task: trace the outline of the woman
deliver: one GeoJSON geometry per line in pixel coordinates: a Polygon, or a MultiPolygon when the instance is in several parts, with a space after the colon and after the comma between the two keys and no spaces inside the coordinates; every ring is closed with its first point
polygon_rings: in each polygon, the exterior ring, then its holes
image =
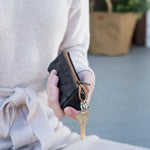
{"type": "MultiPolygon", "coordinates": [[[[67,107],[64,112],[60,108],[58,102],[58,87],[57,89],[58,78],[56,75],[56,71],[52,71],[49,76],[47,85],[48,89],[46,94],[46,89],[44,89],[44,81],[48,74],[47,69],[51,61],[57,56],[60,51],[67,50],[70,52],[73,61],[76,69],[82,79],[92,83],[94,86],[94,76],[92,70],[88,67],[87,52],[89,44],[89,26],[88,1],[84,0],[80,1],[76,0],[57,0],[53,1],[49,0],[41,0],[37,2],[36,0],[20,1],[12,0],[14,1],[0,1],[0,14],[1,18],[0,27],[0,67],[1,71],[0,78],[0,143],[0,149],[17,149],[21,148],[42,149],[44,150],[49,149],[57,149],[76,141],[80,140],[80,136],[70,132],[68,128],[63,126],[56,117],[60,118],[66,115],[74,119],[77,112],[75,109],[67,107]],[[48,106],[46,96],[48,95],[50,109],[48,106]]],[[[92,87],[88,90],[92,91],[92,87]]]]}
{"type": "Polygon", "coordinates": [[[90,96],[94,86],[94,72],[88,67],[87,52],[89,45],[89,17],[88,0],[26,0],[1,0],[0,3],[0,66],[1,73],[0,74],[0,150],[16,149],[31,150],[54,150],[58,149],[73,150],[78,148],[87,150],[92,148],[99,149],[100,146],[105,149],[110,149],[106,141],[102,140],[95,136],[86,137],[82,142],[79,135],[75,133],[71,133],[69,129],[62,124],[58,119],[66,115],[74,120],[77,113],[75,109],[68,107],[63,111],[60,109],[58,101],[59,96],[58,93],[59,89],[57,88],[58,78],[57,73],[54,69],[49,76],[47,70],[48,65],[57,57],[58,53],[64,50],[69,51],[76,70],[82,80],[91,83],[92,86],[88,89],[90,96]],[[47,85],[47,90],[44,86],[44,80],[48,76],[47,85]]]}

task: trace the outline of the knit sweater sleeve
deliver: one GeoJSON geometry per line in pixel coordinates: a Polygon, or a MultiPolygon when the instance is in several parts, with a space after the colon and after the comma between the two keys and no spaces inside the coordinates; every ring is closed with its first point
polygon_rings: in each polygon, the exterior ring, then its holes
{"type": "Polygon", "coordinates": [[[64,38],[59,50],[61,51],[65,50],[69,51],[70,55],[76,70],[78,73],[82,71],[87,70],[91,72],[94,76],[94,74],[92,70],[89,66],[88,60],[87,57],[87,53],[89,46],[89,40],[90,36],[89,27],[89,0],[73,0],[70,10],[68,18],[68,24],[64,38]]]}

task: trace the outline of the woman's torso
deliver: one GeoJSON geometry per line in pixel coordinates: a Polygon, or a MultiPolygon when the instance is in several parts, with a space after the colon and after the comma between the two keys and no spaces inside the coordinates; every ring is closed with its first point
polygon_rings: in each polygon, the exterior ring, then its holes
{"type": "Polygon", "coordinates": [[[69,8],[71,4],[71,0],[38,0],[40,1],[34,0],[2,0],[0,3],[0,19],[1,17],[0,26],[0,71],[1,69],[0,76],[0,86],[3,87],[26,86],[34,82],[43,81],[48,74],[47,69],[49,64],[57,55],[59,48],[64,36],[67,26],[69,8]]]}

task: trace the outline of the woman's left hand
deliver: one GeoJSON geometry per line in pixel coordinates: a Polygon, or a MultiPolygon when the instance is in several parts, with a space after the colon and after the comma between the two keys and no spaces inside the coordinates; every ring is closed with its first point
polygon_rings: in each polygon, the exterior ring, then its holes
{"type": "MultiPolygon", "coordinates": [[[[92,74],[88,71],[83,71],[77,74],[79,75],[81,81],[88,83],[90,83],[90,86],[86,85],[84,85],[86,88],[88,92],[88,100],[87,100],[89,104],[92,93],[95,83],[95,80],[92,74]]],[[[80,112],[75,109],[71,107],[66,107],[64,110],[65,114],[70,118],[72,119],[76,119],[76,115],[80,112]]]]}

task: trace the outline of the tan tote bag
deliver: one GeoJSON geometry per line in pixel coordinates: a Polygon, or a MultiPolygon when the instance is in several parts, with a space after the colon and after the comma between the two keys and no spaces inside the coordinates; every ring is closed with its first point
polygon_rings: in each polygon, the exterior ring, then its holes
{"type": "Polygon", "coordinates": [[[93,54],[112,55],[120,55],[127,54],[130,48],[130,46],[132,38],[136,23],[137,23],[137,17],[138,15],[134,13],[115,13],[112,11],[113,9],[111,0],[105,0],[108,8],[108,12],[104,12],[98,11],[94,12],[93,7],[94,6],[91,7],[90,18],[90,34],[91,32],[90,47],[89,52],[93,54]]]}

